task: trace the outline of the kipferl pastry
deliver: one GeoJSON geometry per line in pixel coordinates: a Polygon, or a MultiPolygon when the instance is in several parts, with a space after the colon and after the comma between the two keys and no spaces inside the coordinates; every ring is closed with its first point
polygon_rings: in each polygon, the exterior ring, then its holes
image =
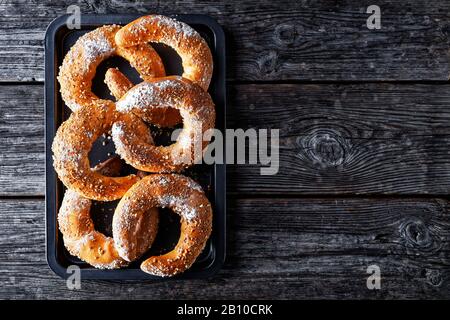
{"type": "Polygon", "coordinates": [[[120,56],[129,61],[131,65],[136,69],[144,80],[148,80],[157,77],[165,76],[164,66],[161,59],[154,49],[148,44],[141,44],[136,46],[124,47],[116,45],[115,38],[115,34],[122,28],[117,25],[108,25],[96,29],[86,34],[79,38],[66,55],[60,68],[58,77],[61,95],[67,106],[73,111],[79,110],[82,106],[90,106],[97,103],[102,104],[102,99],[98,98],[91,90],[92,81],[96,73],[96,69],[101,62],[112,56],[116,55],[120,56]]]}
{"type": "MultiPolygon", "coordinates": [[[[115,68],[109,68],[106,73],[104,81],[107,85],[110,90],[112,95],[118,100],[123,96],[133,87],[133,83],[119,70],[115,68]]],[[[173,127],[178,124],[182,121],[179,110],[169,107],[160,107],[162,108],[155,109],[148,116],[146,120],[151,123],[159,127],[173,127]]]]}
{"type": "Polygon", "coordinates": [[[137,245],[133,235],[132,224],[129,220],[138,219],[147,214],[148,208],[167,207],[171,209],[181,217],[181,228],[180,237],[177,244],[173,250],[163,255],[150,257],[141,263],[141,269],[148,273],[159,276],[173,276],[183,272],[191,266],[202,251],[210,235],[212,227],[212,210],[211,205],[201,188],[196,182],[185,176],[174,174],[153,174],[145,177],[133,186],[119,202],[113,217],[113,235],[117,251],[122,258],[128,261],[132,261],[134,256],[133,248],[137,245]]]}
{"type": "Polygon", "coordinates": [[[113,103],[108,103],[102,106],[84,106],[76,112],[72,113],[68,120],[62,123],[58,129],[52,145],[53,157],[53,164],[58,176],[67,188],[74,190],[86,198],[95,200],[106,201],[111,201],[121,198],[130,187],[138,180],[137,176],[133,174],[122,177],[109,177],[91,169],[88,156],[93,144],[102,134],[106,134],[110,129],[116,117],[115,107],[113,103]]]}
{"type": "MultiPolygon", "coordinates": [[[[120,257],[114,245],[114,240],[95,230],[93,221],[90,215],[92,201],[83,197],[73,190],[68,189],[64,195],[61,207],[58,214],[58,221],[59,229],[62,233],[65,246],[71,254],[97,268],[104,269],[114,269],[126,266],[128,262],[120,257]]],[[[132,227],[132,231],[136,240],[138,245],[134,248],[136,255],[141,255],[150,248],[157,233],[158,221],[158,210],[155,208],[149,208],[132,227]]],[[[95,167],[93,170],[109,176],[113,176],[119,174],[121,166],[120,159],[116,157],[108,160],[95,167]]]]}
{"type": "Polygon", "coordinates": [[[151,42],[163,43],[173,48],[181,58],[184,72],[182,76],[196,83],[206,91],[208,88],[212,77],[213,67],[213,60],[211,52],[206,41],[202,38],[200,34],[187,24],[165,16],[159,15],[149,15],[136,19],[119,30],[115,36],[116,42],[119,46],[130,47],[151,42]]]}
{"type": "Polygon", "coordinates": [[[214,128],[215,118],[215,111],[214,104],[209,94],[196,84],[184,78],[177,76],[172,76],[141,83],[131,89],[117,102],[116,107],[119,112],[135,114],[145,120],[157,108],[168,106],[179,110],[183,120],[183,128],[179,134],[175,143],[168,146],[156,146],[141,138],[150,135],[146,130],[147,126],[142,126],[142,122],[133,122],[123,118],[114,123],[112,129],[112,138],[116,147],[116,151],[127,163],[140,170],[150,172],[177,172],[201,160],[203,148],[207,146],[208,141],[203,139],[204,133],[208,130],[214,128]]]}

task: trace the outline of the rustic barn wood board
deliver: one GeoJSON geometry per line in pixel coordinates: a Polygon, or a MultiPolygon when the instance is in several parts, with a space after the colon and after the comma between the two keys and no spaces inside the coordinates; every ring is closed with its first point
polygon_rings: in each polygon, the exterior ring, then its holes
{"type": "Polygon", "coordinates": [[[0,298],[147,298],[151,299],[178,298],[383,298],[450,298],[450,98],[449,71],[450,1],[378,1],[382,14],[382,30],[368,30],[366,25],[368,1],[195,1],[166,1],[144,2],[103,0],[78,2],[83,13],[159,12],[164,13],[206,13],[217,19],[226,30],[228,51],[228,127],[280,129],[280,172],[274,176],[260,176],[258,166],[230,166],[228,170],[229,233],[227,262],[217,276],[209,280],[131,283],[85,281],[80,291],[71,291],[48,267],[45,260],[44,158],[43,59],[43,40],[46,26],[53,18],[64,13],[72,1],[0,0],[0,229],[0,298]],[[382,274],[382,290],[367,290],[367,266],[379,264],[382,274]]]}

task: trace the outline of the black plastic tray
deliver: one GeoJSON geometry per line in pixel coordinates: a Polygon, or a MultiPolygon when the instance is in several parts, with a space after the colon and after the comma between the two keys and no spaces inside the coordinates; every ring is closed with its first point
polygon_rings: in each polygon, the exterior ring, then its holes
{"type": "MultiPolygon", "coordinates": [[[[139,269],[140,260],[133,263],[127,268],[115,270],[104,270],[96,269],[69,254],[65,248],[57,223],[57,214],[65,189],[53,169],[51,145],[58,126],[70,115],[70,110],[64,105],[59,92],[59,85],[56,78],[59,68],[66,53],[81,35],[102,25],[115,24],[124,25],[141,16],[137,14],[125,15],[81,15],[81,29],[71,30],[66,27],[67,16],[58,17],[47,28],[45,39],[45,92],[46,136],[46,251],[48,264],[53,271],[64,279],[71,275],[66,271],[69,265],[79,265],[81,272],[81,279],[142,280],[161,280],[162,278],[146,274],[139,269]]],[[[203,278],[213,276],[221,267],[225,258],[226,226],[226,164],[197,165],[184,173],[198,181],[203,187],[214,208],[213,229],[210,239],[204,250],[190,270],[173,278],[203,278]]],[[[214,58],[214,70],[209,92],[216,106],[216,128],[224,132],[226,127],[225,56],[225,39],[223,30],[215,20],[205,15],[174,15],[170,16],[189,24],[203,36],[209,45],[214,58]]],[[[176,243],[179,232],[179,220],[175,214],[161,211],[159,232],[154,244],[150,250],[143,258],[166,251],[176,243]]],[[[102,63],[97,70],[92,86],[94,93],[103,98],[112,98],[102,81],[107,67],[119,67],[133,82],[139,82],[137,74],[124,59],[114,57],[102,63]]],[[[112,214],[117,202],[102,203],[94,202],[91,212],[97,229],[110,235],[112,214]]],[[[180,58],[171,48],[163,45],[155,44],[155,48],[163,59],[167,75],[180,74],[182,70],[180,58]]],[[[90,157],[91,163],[95,164],[109,157],[114,151],[113,143],[109,143],[104,148],[101,140],[94,144],[90,157]]],[[[159,138],[162,143],[167,137],[167,132],[162,132],[159,138]]]]}

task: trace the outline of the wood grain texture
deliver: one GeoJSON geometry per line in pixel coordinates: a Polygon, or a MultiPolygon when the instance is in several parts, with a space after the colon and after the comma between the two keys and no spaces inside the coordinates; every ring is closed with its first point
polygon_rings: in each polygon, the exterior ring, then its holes
{"type": "MultiPolygon", "coordinates": [[[[449,80],[449,20],[450,4],[446,1],[410,0],[406,1],[378,0],[382,15],[382,30],[367,29],[366,21],[369,16],[365,11],[372,1],[340,1],[318,0],[292,1],[262,1],[258,0],[244,1],[159,1],[153,2],[114,0],[78,1],[82,14],[95,13],[198,13],[209,14],[218,20],[226,29],[228,45],[228,79],[237,80],[267,81],[282,80],[449,80]]],[[[68,6],[74,4],[72,0],[55,1],[5,0],[0,3],[0,81],[44,81],[43,58],[43,42],[45,29],[52,19],[65,13],[68,6]]]]}
{"type": "Polygon", "coordinates": [[[450,131],[448,107],[450,100],[450,86],[443,85],[354,84],[356,85],[241,85],[231,88],[229,93],[234,101],[230,105],[230,117],[229,126],[244,128],[263,128],[280,129],[280,168],[278,174],[273,176],[261,176],[257,166],[237,166],[231,170],[230,179],[231,183],[230,190],[252,194],[417,194],[439,194],[446,195],[450,193],[450,131]]]}
{"type": "Polygon", "coordinates": [[[45,193],[45,183],[44,122],[44,116],[43,85],[33,85],[31,86],[0,86],[0,96],[2,99],[0,106],[0,195],[10,195],[19,194],[24,196],[37,194],[42,195],[45,193]]]}
{"type": "Polygon", "coordinates": [[[365,298],[450,299],[450,293],[450,159],[450,86],[444,82],[449,79],[450,1],[380,0],[382,30],[368,30],[366,9],[373,1],[286,0],[276,1],[143,1],[101,0],[75,1],[0,0],[0,230],[0,299],[38,298],[91,299],[234,299],[365,298]],[[44,80],[43,49],[45,29],[52,19],[65,13],[68,5],[79,4],[82,13],[201,13],[213,16],[225,28],[227,39],[228,127],[280,129],[280,172],[274,176],[260,176],[258,166],[228,166],[228,228],[227,259],[223,269],[212,279],[191,281],[137,282],[83,281],[81,290],[71,291],[48,267],[45,259],[44,154],[44,132],[43,85],[34,82],[44,80]],[[381,290],[370,291],[366,288],[367,266],[376,264],[381,268],[381,290]],[[392,81],[405,80],[401,85],[392,81]],[[331,84],[327,81],[347,81],[331,84]]]}
{"type": "Polygon", "coordinates": [[[218,275],[209,280],[173,281],[157,283],[145,282],[134,283],[99,281],[83,281],[81,290],[71,291],[66,288],[65,281],[58,278],[48,267],[45,260],[44,200],[11,200],[0,200],[0,265],[0,299],[33,298],[49,299],[56,298],[76,299],[80,298],[127,299],[203,299],[226,298],[230,299],[269,298],[287,299],[306,298],[450,298],[450,226],[448,201],[437,199],[422,200],[408,199],[399,200],[393,199],[262,199],[230,200],[228,255],[224,268],[218,275]],[[372,291],[366,288],[367,266],[377,264],[381,270],[381,291],[372,291]]]}
{"type": "MultiPolygon", "coordinates": [[[[355,84],[351,85],[306,85],[301,84],[279,85],[246,84],[229,86],[228,126],[232,128],[259,128],[280,129],[280,169],[278,175],[261,177],[258,165],[237,165],[229,167],[229,191],[233,194],[295,195],[316,194],[428,194],[446,195],[450,192],[450,86],[444,85],[355,84]]],[[[44,167],[43,112],[42,85],[26,86],[0,86],[0,195],[44,195],[44,167]]]]}

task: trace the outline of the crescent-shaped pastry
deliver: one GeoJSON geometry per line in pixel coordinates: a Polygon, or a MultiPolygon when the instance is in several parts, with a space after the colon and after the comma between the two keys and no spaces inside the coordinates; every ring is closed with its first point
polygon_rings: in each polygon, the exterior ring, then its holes
{"type": "Polygon", "coordinates": [[[145,177],[132,187],[119,202],[113,217],[113,236],[116,248],[120,256],[127,261],[135,260],[136,256],[133,250],[137,243],[133,236],[134,221],[147,214],[149,208],[166,207],[171,209],[181,217],[181,228],[180,237],[177,244],[173,250],[163,255],[150,257],[141,264],[141,269],[146,272],[155,275],[164,277],[171,276],[181,273],[190,268],[204,248],[212,230],[212,210],[211,205],[201,188],[196,182],[189,178],[178,174],[153,174],[145,177]]]}
{"type": "MultiPolygon", "coordinates": [[[[120,257],[117,252],[114,245],[114,240],[95,230],[93,221],[90,215],[92,201],[83,197],[74,191],[69,189],[65,193],[58,215],[58,221],[59,229],[63,236],[64,244],[70,253],[93,266],[100,269],[114,269],[126,266],[128,262],[120,257]]],[[[149,249],[156,235],[158,226],[158,211],[154,208],[150,208],[146,214],[141,216],[140,221],[135,221],[133,230],[135,237],[139,244],[135,249],[140,255],[149,249]]],[[[121,165],[120,159],[118,157],[110,159],[95,167],[93,170],[107,176],[113,176],[119,174],[121,165]]]]}
{"type": "Polygon", "coordinates": [[[79,110],[82,106],[89,106],[103,103],[91,90],[92,81],[95,75],[98,65],[106,59],[114,55],[119,55],[129,61],[131,65],[136,69],[144,80],[160,77],[165,75],[164,66],[159,56],[153,48],[148,44],[142,44],[126,48],[115,45],[115,34],[121,27],[117,25],[107,25],[96,29],[88,33],[79,38],[66,55],[60,68],[58,78],[60,85],[61,96],[68,107],[73,111],[79,110]]]}
{"type": "Polygon", "coordinates": [[[215,118],[215,110],[213,101],[207,92],[193,82],[178,76],[171,76],[140,83],[128,91],[116,104],[117,110],[126,114],[135,114],[147,122],[155,109],[163,107],[171,107],[179,110],[183,120],[183,127],[175,143],[169,146],[156,146],[144,138],[149,136],[148,128],[142,122],[117,120],[112,127],[112,137],[116,147],[116,151],[127,163],[140,170],[150,172],[177,172],[200,161],[203,154],[203,150],[209,142],[203,140],[204,131],[214,128],[215,118]]]}
{"type": "Polygon", "coordinates": [[[211,52],[208,45],[198,32],[188,25],[182,22],[160,15],[149,15],[137,19],[128,24],[118,31],[115,36],[117,44],[124,47],[128,47],[151,42],[163,43],[171,47],[178,53],[181,58],[184,71],[182,76],[196,83],[207,92],[212,76],[213,68],[213,60],[211,52]]]}

